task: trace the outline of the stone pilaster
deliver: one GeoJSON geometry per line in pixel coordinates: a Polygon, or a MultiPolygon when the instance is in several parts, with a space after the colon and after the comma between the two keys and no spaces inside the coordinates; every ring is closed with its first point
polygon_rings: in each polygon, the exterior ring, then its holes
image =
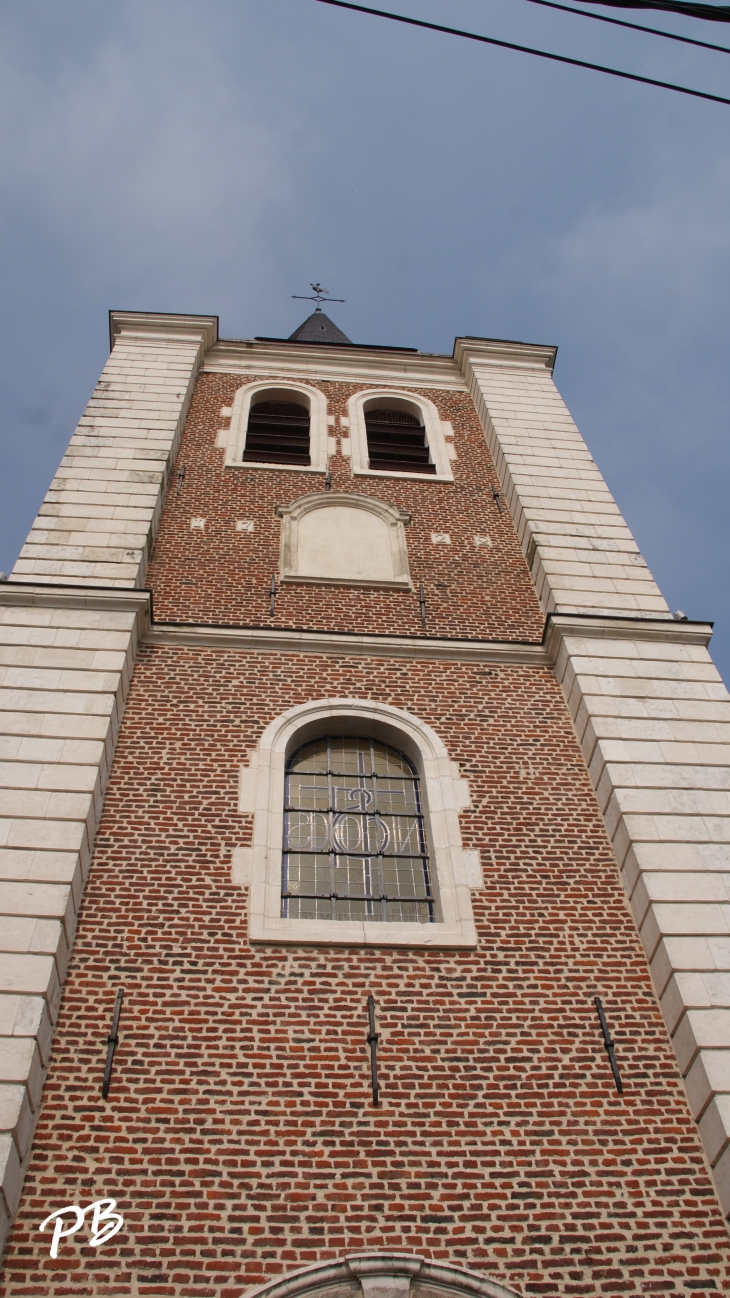
{"type": "Polygon", "coordinates": [[[674,621],[610,493],[551,379],[553,351],[463,338],[455,350],[470,385],[543,608],[550,617],[546,642],[573,719],[630,903],[651,967],[656,989],[725,1214],[730,1213],[730,697],[706,649],[712,628],[674,621]]]}
{"type": "Polygon", "coordinates": [[[113,350],[7,584],[0,586],[0,1187],[0,1248],[19,1201],[24,1165],[38,1111],[73,936],[140,635],[149,618],[149,596],[142,592],[149,558],[199,366],[217,332],[215,318],[111,314],[113,350]]]}

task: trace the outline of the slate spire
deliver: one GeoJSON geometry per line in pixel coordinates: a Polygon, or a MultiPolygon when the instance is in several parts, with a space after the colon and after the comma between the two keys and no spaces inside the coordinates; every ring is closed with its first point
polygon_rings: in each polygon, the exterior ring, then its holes
{"type": "Polygon", "coordinates": [[[289,341],[298,341],[314,343],[343,344],[352,345],[351,341],[329,318],[318,306],[315,311],[289,336],[289,341]]]}

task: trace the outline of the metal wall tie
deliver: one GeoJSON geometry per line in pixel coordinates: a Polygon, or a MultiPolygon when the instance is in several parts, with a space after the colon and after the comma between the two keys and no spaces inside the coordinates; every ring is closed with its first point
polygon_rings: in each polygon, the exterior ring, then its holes
{"type": "Polygon", "coordinates": [[[377,1051],[379,1035],[376,1031],[375,1010],[374,996],[370,994],[367,999],[369,1030],[367,1040],[370,1050],[371,1081],[373,1101],[373,1105],[377,1107],[379,1103],[379,1088],[377,1058],[377,1051]]]}
{"type": "Polygon", "coordinates": [[[115,1050],[119,1040],[119,1022],[124,992],[121,987],[117,992],[111,1030],[107,1040],[107,1055],[102,1087],[102,1098],[107,1100],[110,1083],[115,1050]]]}
{"type": "Polygon", "coordinates": [[[603,1035],[605,1047],[607,1052],[618,1095],[623,1093],[623,1085],[615,1055],[615,1046],[610,1034],[601,999],[597,995],[594,1000],[603,1035]]]}

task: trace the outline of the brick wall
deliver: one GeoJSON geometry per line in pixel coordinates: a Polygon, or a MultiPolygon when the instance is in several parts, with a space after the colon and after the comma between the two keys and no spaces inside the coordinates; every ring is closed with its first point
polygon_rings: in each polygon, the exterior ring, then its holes
{"type": "MultiPolygon", "coordinates": [[[[458,459],[453,463],[454,483],[352,476],[349,460],[339,454],[331,459],[332,489],[374,497],[411,513],[406,532],[413,591],[293,584],[280,587],[274,618],[269,617],[270,577],[279,570],[280,521],[273,508],[323,488],[324,475],[292,471],[224,468],[225,452],[215,444],[223,407],[230,407],[241,377],[204,373],[199,375],[178,459],[186,468],[182,490],[169,492],[149,575],[157,620],[239,624],[417,635],[422,632],[417,586],[425,585],[428,634],[518,640],[540,640],[543,619],[507,507],[500,513],[491,489],[501,487],[469,393],[421,389],[437,406],[441,417],[452,422],[458,459]],[[451,545],[432,544],[431,532],[449,534],[451,545]],[[254,521],[254,532],[236,532],[238,519],[254,521]],[[205,518],[205,529],[191,530],[192,518],[205,518]],[[492,547],[475,545],[475,536],[488,536],[492,547]]],[[[346,415],[348,398],[357,390],[373,385],[306,380],[326,394],[330,415],[346,415]]]]}
{"type": "Polygon", "coordinates": [[[6,1296],[237,1296],[266,1277],[357,1249],[396,1248],[465,1265],[502,1279],[526,1295],[712,1294],[730,1288],[726,1232],[603,823],[558,685],[548,668],[146,647],[138,659],[87,887],[32,1161],[6,1267],[6,1296]],[[237,814],[237,770],[269,721],[284,709],[313,697],[375,698],[413,712],[436,729],[471,786],[472,808],[460,816],[465,846],[481,849],[486,887],[473,895],[481,944],[472,952],[250,948],[246,940],[246,893],[230,884],[231,850],[249,840],[250,822],[237,814]],[[126,1230],[99,1251],[70,1240],[53,1263],[38,1224],[54,1207],[117,1197],[126,1230]],[[373,1111],[369,1098],[365,998],[374,992],[380,1015],[382,1108],[373,1111]],[[107,1033],[117,986],[127,988],[121,1040],[109,1102],[99,1100],[107,1033]],[[601,994],[615,1038],[626,1093],[615,1093],[591,999],[601,994]]]}

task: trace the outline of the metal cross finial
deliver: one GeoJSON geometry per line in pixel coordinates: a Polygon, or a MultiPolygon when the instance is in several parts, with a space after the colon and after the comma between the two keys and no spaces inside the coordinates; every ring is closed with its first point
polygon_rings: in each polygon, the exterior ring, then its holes
{"type": "Polygon", "coordinates": [[[316,311],[321,311],[321,303],[324,299],[330,302],[340,302],[344,303],[346,299],[334,299],[329,296],[329,290],[321,286],[318,281],[310,284],[315,295],[292,295],[292,298],[299,300],[314,300],[317,304],[316,311]]]}

